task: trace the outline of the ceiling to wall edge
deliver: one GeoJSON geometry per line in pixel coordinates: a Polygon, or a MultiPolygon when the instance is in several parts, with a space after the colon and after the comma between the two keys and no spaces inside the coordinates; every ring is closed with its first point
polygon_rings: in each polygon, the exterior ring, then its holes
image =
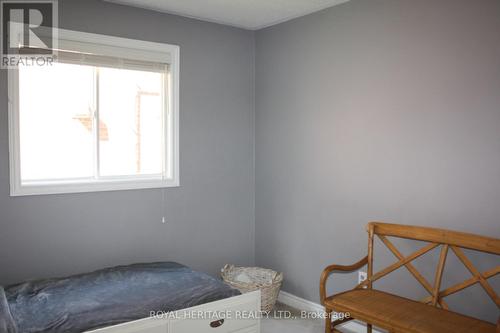
{"type": "Polygon", "coordinates": [[[340,0],[338,3],[331,5],[332,4],[320,6],[303,13],[288,16],[284,18],[274,21],[270,23],[254,27],[251,28],[243,25],[234,24],[215,19],[210,19],[186,14],[175,11],[165,10],[160,10],[151,6],[143,5],[137,5],[125,4],[118,0],[103,0],[103,1],[114,4],[124,6],[149,10],[161,13],[168,14],[211,23],[243,29],[245,30],[256,31],[270,27],[276,25],[289,21],[321,11],[350,1],[352,0],[340,0]]]}

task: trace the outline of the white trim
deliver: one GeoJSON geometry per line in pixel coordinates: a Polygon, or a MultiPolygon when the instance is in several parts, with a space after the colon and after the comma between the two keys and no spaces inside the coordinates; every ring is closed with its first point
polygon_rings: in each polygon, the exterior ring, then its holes
{"type": "Polygon", "coordinates": [[[13,88],[18,85],[18,72],[8,68],[8,121],[9,127],[8,129],[9,133],[9,162],[10,184],[10,194],[12,195],[20,191],[21,184],[20,179],[21,179],[20,175],[19,136],[19,112],[13,112],[18,109],[19,93],[18,89],[13,88]]]}
{"type": "Polygon", "coordinates": [[[39,195],[48,194],[82,193],[89,192],[115,191],[124,190],[152,189],[156,188],[173,187],[177,186],[173,181],[153,180],[147,180],[134,179],[128,180],[107,181],[101,180],[99,182],[90,180],[85,182],[71,182],[61,183],[56,185],[52,184],[42,185],[24,185],[20,186],[13,191],[11,187],[11,196],[39,195]]]}
{"type": "MultiPolygon", "coordinates": [[[[106,35],[75,31],[64,29],[58,29],[58,38],[66,43],[71,42],[73,45],[76,40],[79,44],[84,43],[97,46],[101,46],[112,51],[114,47],[130,49],[128,50],[134,54],[126,56],[133,58],[131,59],[143,60],[144,55],[144,51],[147,51],[158,54],[162,53],[168,57],[168,55],[174,56],[171,60],[167,59],[150,59],[153,61],[159,61],[163,60],[167,63],[175,63],[175,53],[179,53],[179,46],[170,44],[153,42],[106,35]]],[[[124,56],[114,49],[113,55],[118,56],[124,56]]],[[[65,45],[58,45],[61,47],[65,45]]],[[[152,55],[145,55],[148,57],[152,55]]]]}
{"type": "Polygon", "coordinates": [[[128,56],[138,59],[143,55],[150,58],[156,53],[160,60],[164,59],[169,68],[166,76],[168,97],[167,98],[165,123],[166,133],[165,139],[166,158],[169,165],[164,165],[164,175],[111,177],[97,179],[87,179],[60,181],[53,181],[46,183],[39,182],[30,184],[21,182],[19,122],[19,73],[17,69],[8,69],[8,103],[9,137],[10,194],[12,196],[103,191],[127,190],[172,187],[180,186],[179,167],[179,84],[180,52],[180,46],[104,35],[87,33],[68,30],[58,29],[58,36],[61,41],[76,41],[80,43],[88,43],[95,46],[104,45],[111,49],[124,48],[132,52],[128,56]]]}
{"type": "MultiPolygon", "coordinates": [[[[324,312],[324,307],[319,304],[299,297],[290,293],[281,290],[278,297],[278,301],[284,304],[302,311],[315,312],[324,312]]],[[[365,324],[358,321],[352,321],[338,326],[341,328],[347,333],[366,333],[366,328],[365,324]]],[[[381,333],[382,332],[374,328],[372,332],[381,333]]]]}
{"type": "Polygon", "coordinates": [[[314,312],[323,312],[325,308],[321,305],[305,299],[299,297],[290,293],[281,290],[278,297],[278,301],[289,306],[300,310],[314,312]]]}

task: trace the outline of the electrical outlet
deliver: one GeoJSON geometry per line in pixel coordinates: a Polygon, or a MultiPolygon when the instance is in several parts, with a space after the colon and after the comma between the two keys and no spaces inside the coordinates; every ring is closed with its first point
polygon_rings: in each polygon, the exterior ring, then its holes
{"type": "Polygon", "coordinates": [[[367,273],[363,271],[358,271],[358,284],[364,282],[366,279],[367,281],[367,273]]]}

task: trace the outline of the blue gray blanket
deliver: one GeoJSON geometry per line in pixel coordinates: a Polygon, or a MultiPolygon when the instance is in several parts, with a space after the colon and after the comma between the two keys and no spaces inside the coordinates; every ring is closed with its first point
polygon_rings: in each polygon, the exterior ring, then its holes
{"type": "Polygon", "coordinates": [[[63,333],[81,332],[147,317],[151,311],[173,311],[233,296],[240,293],[213,277],[173,262],[139,264],[109,268],[89,273],[63,278],[27,282],[0,289],[0,333],[63,333]]]}

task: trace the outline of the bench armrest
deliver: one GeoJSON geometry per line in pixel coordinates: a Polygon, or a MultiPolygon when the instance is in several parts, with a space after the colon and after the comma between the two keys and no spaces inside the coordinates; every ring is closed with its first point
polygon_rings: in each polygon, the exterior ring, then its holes
{"type": "Polygon", "coordinates": [[[368,255],[359,261],[351,265],[331,265],[325,268],[321,274],[320,283],[320,300],[323,305],[326,298],[326,282],[328,278],[332,273],[336,271],[343,272],[351,272],[356,270],[368,264],[368,255]]]}

